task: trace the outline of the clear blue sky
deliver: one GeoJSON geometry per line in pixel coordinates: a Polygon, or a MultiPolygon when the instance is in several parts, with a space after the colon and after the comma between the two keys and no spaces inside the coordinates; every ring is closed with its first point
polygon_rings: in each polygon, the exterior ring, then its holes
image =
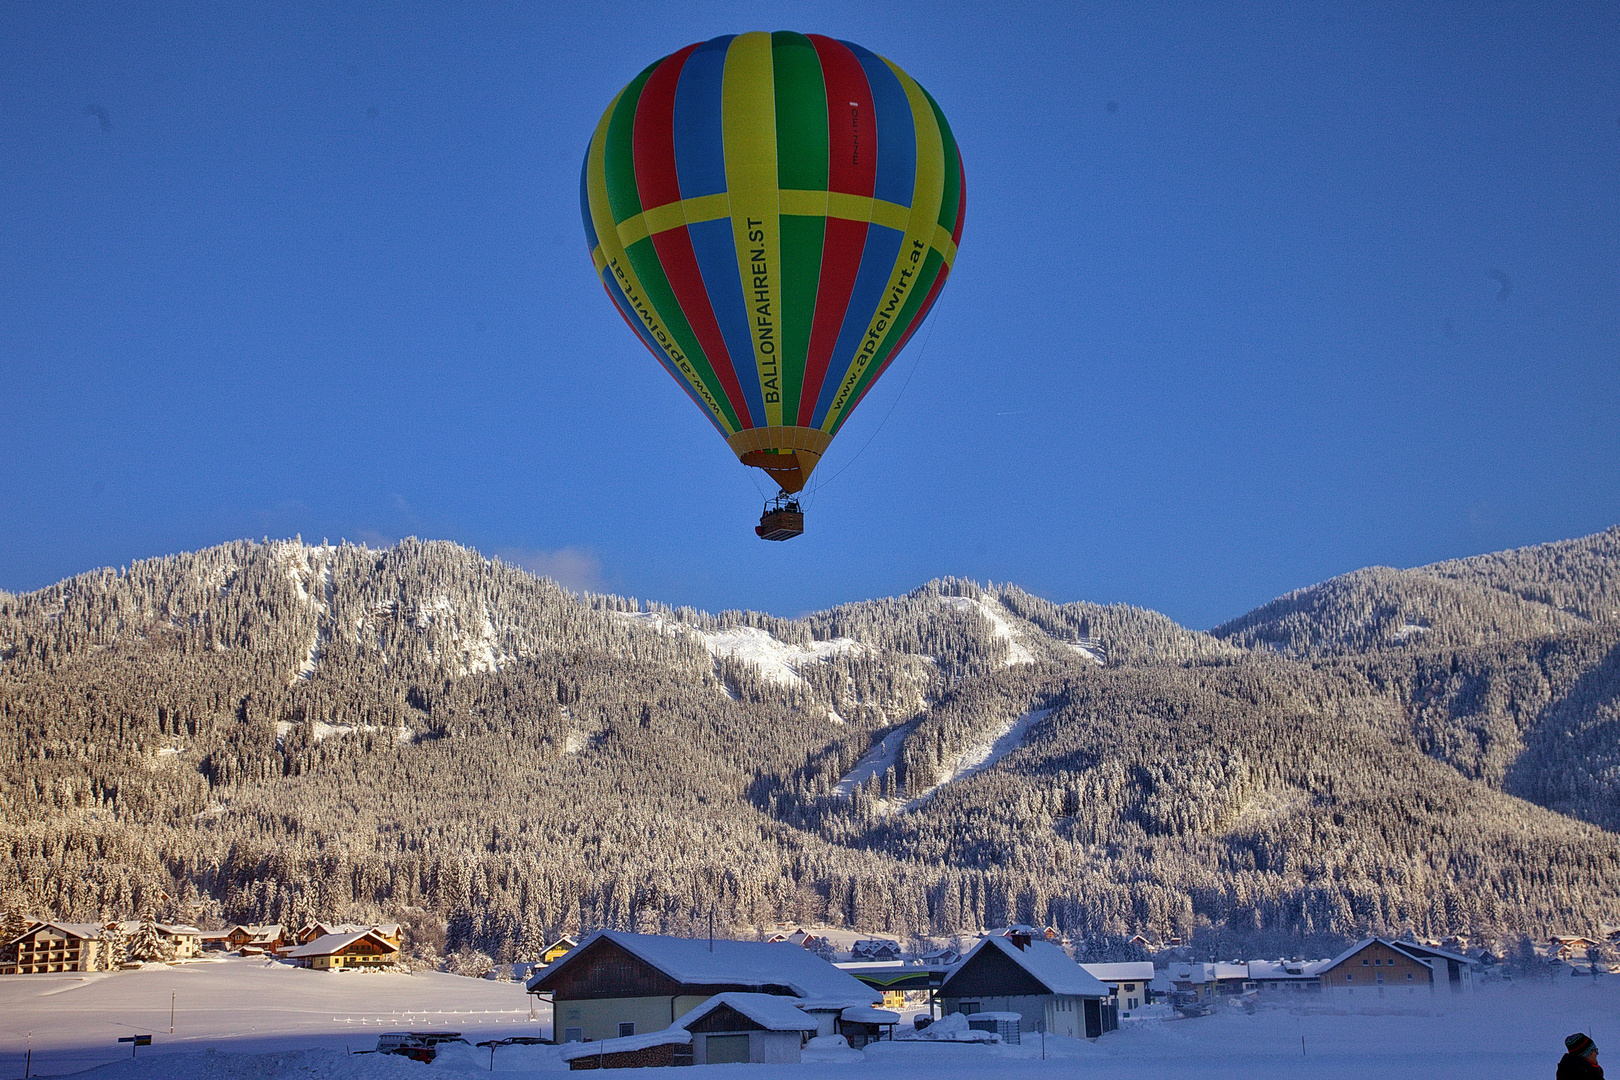
{"type": "Polygon", "coordinates": [[[83,570],[243,537],[447,538],[556,572],[568,583],[707,608],[746,607],[787,614],[904,591],[938,574],[1011,581],[1053,600],[1129,601],[1206,628],[1285,591],[1367,564],[1406,565],[1593,532],[1620,521],[1620,4],[1448,4],[772,4],[29,4],[7,0],[0,26],[0,589],[29,590],[83,570]],[[576,178],[591,128],[613,94],[653,58],[722,32],[786,28],[847,37],[895,60],[931,91],[950,118],[964,154],[970,200],[961,257],[933,316],[845,428],[819,470],[804,537],[782,545],[754,538],[764,478],[743,466],[621,321],[591,274],[579,219],[576,178]]]}

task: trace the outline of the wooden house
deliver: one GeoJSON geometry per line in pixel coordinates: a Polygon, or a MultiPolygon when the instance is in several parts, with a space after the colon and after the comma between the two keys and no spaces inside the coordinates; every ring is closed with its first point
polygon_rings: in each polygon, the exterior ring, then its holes
{"type": "Polygon", "coordinates": [[[228,948],[232,950],[250,949],[262,952],[276,953],[294,940],[280,924],[250,925],[239,924],[230,928],[224,939],[228,948]]]}
{"type": "MultiPolygon", "coordinates": [[[[1452,961],[1460,961],[1463,969],[1470,967],[1468,959],[1414,943],[1373,937],[1358,942],[1317,971],[1324,993],[1333,996],[1384,997],[1390,995],[1432,994],[1437,983],[1436,972],[1440,972],[1439,981],[1450,984],[1452,961]]],[[[1464,977],[1459,969],[1458,982],[1464,977]]]]}
{"type": "Polygon", "coordinates": [[[1058,945],[1020,935],[1015,937],[992,936],[981,940],[958,965],[951,969],[938,993],[944,1013],[1013,1012],[1021,1015],[1020,1031],[1027,1032],[1038,1030],[1075,1037],[1096,1038],[1117,1026],[1117,1011],[1110,1005],[1111,989],[1079,966],[1058,945]]]}
{"type": "Polygon", "coordinates": [[[594,1041],[664,1029],[719,993],[758,993],[787,997],[835,999],[843,1005],[870,1005],[879,995],[810,951],[782,943],[687,939],[608,930],[595,932],[574,949],[529,980],[527,991],[552,1002],[559,1042],[594,1041]]]}
{"type": "Polygon", "coordinates": [[[368,931],[374,932],[398,949],[402,937],[400,924],[394,923],[368,924],[358,924],[311,922],[300,928],[289,943],[306,944],[326,936],[360,933],[368,931]]]}
{"type": "Polygon", "coordinates": [[[93,972],[104,966],[105,954],[102,948],[102,928],[94,924],[58,922],[35,922],[21,935],[6,943],[15,953],[15,959],[5,964],[4,974],[43,974],[63,972],[93,972]]]}
{"type": "Polygon", "coordinates": [[[357,933],[326,935],[308,943],[292,947],[284,953],[286,958],[294,960],[299,966],[320,969],[373,969],[399,961],[399,948],[375,931],[367,930],[357,933]]]}

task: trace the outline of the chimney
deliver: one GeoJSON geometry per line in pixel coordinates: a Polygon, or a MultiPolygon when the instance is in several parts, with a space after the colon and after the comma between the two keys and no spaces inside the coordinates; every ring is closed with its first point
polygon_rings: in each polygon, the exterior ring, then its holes
{"type": "Polygon", "coordinates": [[[1031,936],[1026,932],[1015,930],[1010,932],[1007,936],[1016,947],[1021,951],[1025,950],[1031,943],[1031,936]]]}

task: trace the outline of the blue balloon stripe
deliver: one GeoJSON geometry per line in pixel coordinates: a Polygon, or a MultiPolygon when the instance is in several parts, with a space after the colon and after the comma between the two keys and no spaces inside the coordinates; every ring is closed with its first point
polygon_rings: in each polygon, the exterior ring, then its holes
{"type": "Polygon", "coordinates": [[[726,54],[735,35],[725,35],[703,43],[690,54],[682,70],[677,86],[674,111],[674,140],[677,176],[682,199],[722,193],[727,190],[722,119],[723,107],[723,79],[726,54]]]}
{"type": "Polygon", "coordinates": [[[821,387],[812,421],[813,428],[821,426],[855,358],[865,333],[881,301],[904,239],[904,232],[873,223],[869,226],[861,261],[842,325],[830,359],[827,376],[821,387]]]}
{"type": "Polygon", "coordinates": [[[917,154],[915,123],[909,98],[893,71],[884,60],[864,48],[849,42],[843,42],[859,59],[873,94],[877,133],[877,168],[874,193],[876,198],[910,207],[914,197],[916,176],[917,154]]]}
{"type": "Polygon", "coordinates": [[[760,426],[766,422],[765,408],[754,356],[747,302],[743,294],[731,218],[726,218],[692,224],[687,227],[703,283],[751,415],[743,426],[760,426]]]}

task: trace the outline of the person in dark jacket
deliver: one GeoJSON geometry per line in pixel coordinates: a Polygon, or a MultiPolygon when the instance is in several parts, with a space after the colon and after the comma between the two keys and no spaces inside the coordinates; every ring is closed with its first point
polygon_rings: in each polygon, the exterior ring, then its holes
{"type": "Polygon", "coordinates": [[[1592,1039],[1583,1033],[1574,1033],[1565,1039],[1567,1052],[1557,1066],[1556,1080],[1602,1080],[1603,1070],[1597,1063],[1598,1049],[1592,1039]]]}

